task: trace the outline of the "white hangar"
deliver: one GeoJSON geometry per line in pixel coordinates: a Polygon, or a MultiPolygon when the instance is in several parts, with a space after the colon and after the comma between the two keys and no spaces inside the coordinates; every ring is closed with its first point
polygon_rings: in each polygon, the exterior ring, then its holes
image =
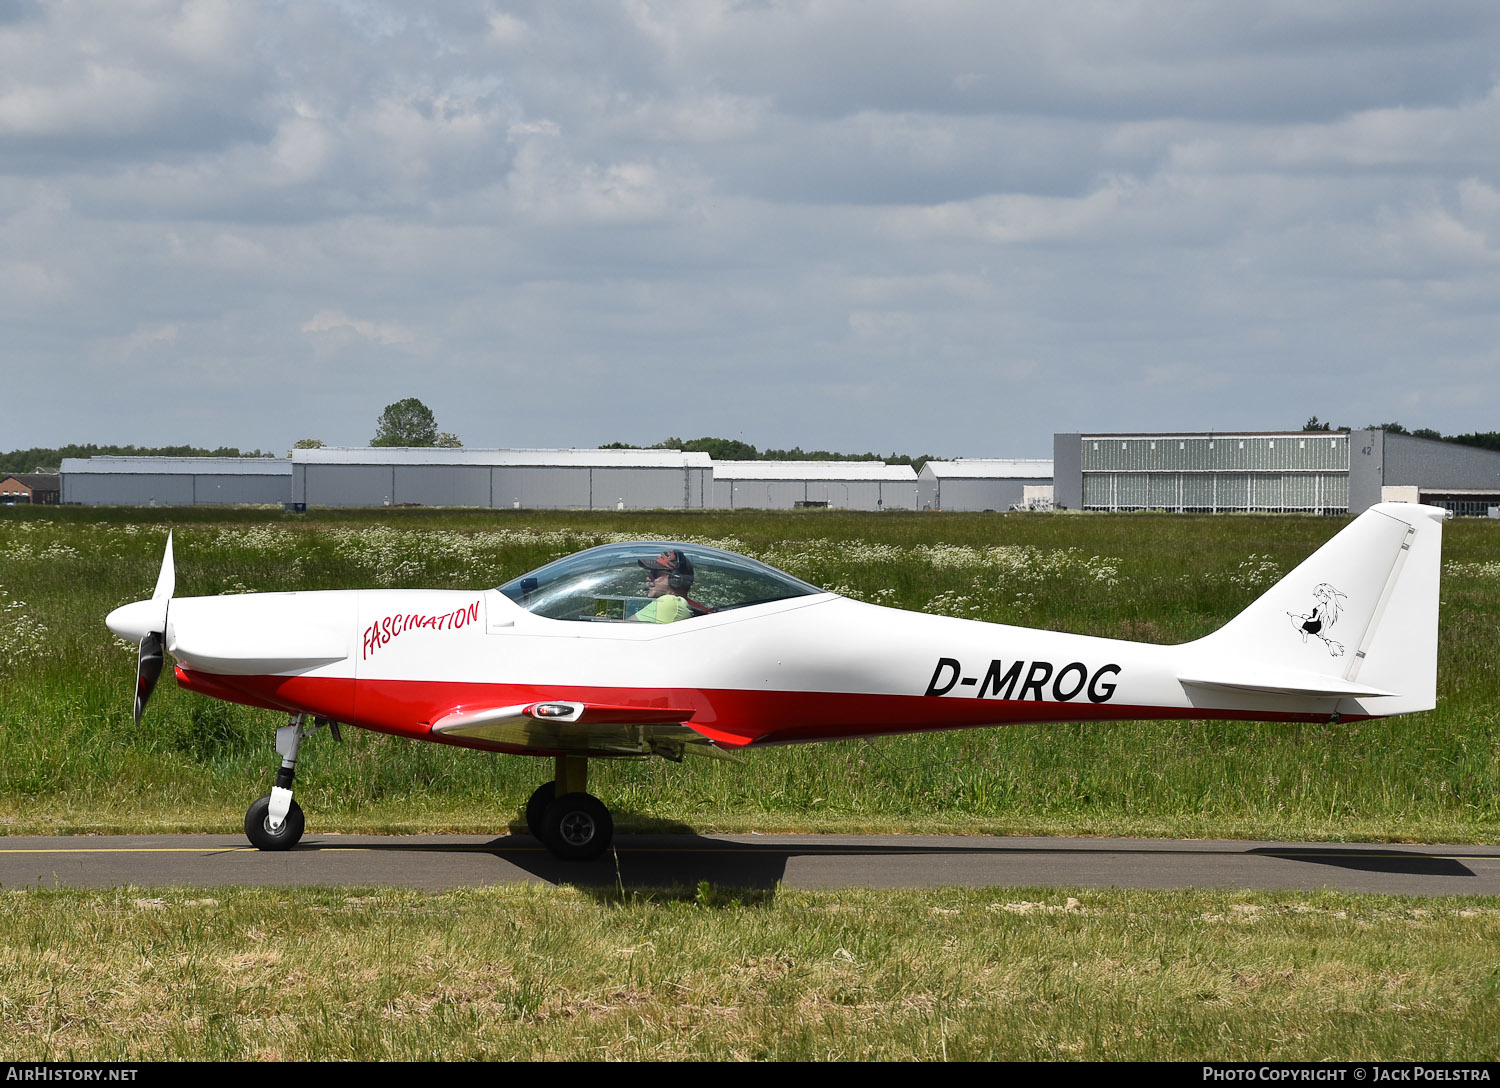
{"type": "Polygon", "coordinates": [[[917,509],[918,481],[910,465],[890,465],[877,461],[714,461],[713,466],[713,493],[711,505],[717,508],[740,509],[788,509],[798,507],[820,507],[868,511],[917,509]]]}
{"type": "Polygon", "coordinates": [[[1004,459],[974,458],[949,461],[927,461],[919,476],[922,509],[953,511],[1004,511],[1029,508],[1050,509],[1052,504],[1053,462],[1047,459],[1004,459]]]}
{"type": "Polygon", "coordinates": [[[222,457],[98,457],[61,459],[61,502],[65,504],[159,506],[284,504],[291,491],[292,464],[276,458],[222,457]]]}
{"type": "Polygon", "coordinates": [[[405,505],[545,509],[702,509],[711,497],[713,462],[707,454],[673,450],[404,448],[400,447],[324,448],[292,450],[292,501],[310,506],[368,507],[405,505]]]}

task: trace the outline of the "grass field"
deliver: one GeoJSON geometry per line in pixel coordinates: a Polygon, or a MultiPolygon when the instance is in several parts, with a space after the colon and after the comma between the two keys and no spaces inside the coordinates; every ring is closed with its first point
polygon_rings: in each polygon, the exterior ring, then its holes
{"type": "MultiPolygon", "coordinates": [[[[112,638],[101,619],[114,606],[150,593],[168,526],[177,530],[178,595],[351,586],[489,586],[578,548],[621,537],[661,536],[718,543],[755,555],[813,582],[878,603],[1032,626],[1160,642],[1184,641],[1215,629],[1335,531],[1342,521],[1293,517],[904,515],[723,513],[601,514],[408,510],[337,512],[301,517],[261,510],[12,510],[0,522],[0,831],[236,830],[248,801],[268,790],[276,761],[271,745],[277,715],[193,697],[165,680],[140,726],[129,715],[135,650],[112,638]]],[[[1500,523],[1470,520],[1446,525],[1438,710],[1413,717],[1338,726],[1184,721],[1021,727],[752,752],[747,767],[707,761],[595,763],[594,790],[615,809],[621,830],[894,830],[1491,841],[1500,836],[1500,628],[1500,523]]],[[[308,742],[298,769],[298,795],[313,828],[371,831],[503,831],[550,764],[411,743],[349,730],[341,746],[324,732],[308,742]]]]}
{"type": "MultiPolygon", "coordinates": [[[[1500,1032],[1500,903],[1336,895],[1011,889],[821,893],[700,888],[625,893],[574,888],[502,887],[432,895],[387,890],[141,889],[0,892],[0,1059],[549,1058],[1495,1060],[1500,1032]]],[[[139,727],[130,720],[135,648],[118,645],[101,624],[107,610],[150,593],[168,526],[176,529],[179,594],[368,586],[488,587],[574,549],[617,537],[658,536],[719,542],[866,601],[1160,643],[1198,637],[1230,617],[1343,524],[1297,517],[533,514],[399,510],[291,516],[269,511],[14,510],[0,519],[0,832],[238,830],[245,804],[271,784],[275,715],[193,698],[165,681],[139,727]]],[[[1488,841],[1500,836],[1495,658],[1500,648],[1500,524],[1468,521],[1446,526],[1439,708],[1431,714],[1341,727],[1184,721],[1025,727],[752,752],[746,767],[707,762],[598,764],[592,787],[615,808],[621,829],[885,830],[1488,841]]],[[[313,830],[494,832],[520,824],[519,804],[548,770],[542,762],[412,744],[349,730],[342,746],[320,733],[304,748],[297,789],[313,830]]]]}
{"type": "Polygon", "coordinates": [[[1494,1060],[1500,1032],[1500,907],[1493,902],[1239,893],[1018,890],[740,894],[708,888],[642,894],[517,886],[430,895],[392,891],[224,889],[0,894],[0,1013],[8,1031],[0,1049],[6,1060],[201,1060],[662,1059],[1494,1060]]]}

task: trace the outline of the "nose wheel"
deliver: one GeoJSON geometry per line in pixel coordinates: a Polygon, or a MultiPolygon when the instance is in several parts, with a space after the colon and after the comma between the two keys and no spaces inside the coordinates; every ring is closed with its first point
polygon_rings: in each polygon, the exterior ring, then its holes
{"type": "Polygon", "coordinates": [[[273,827],[270,818],[271,795],[266,795],[253,802],[246,814],[244,825],[246,835],[251,844],[261,851],[288,850],[300,840],[305,828],[304,816],[300,807],[294,800],[290,802],[287,812],[279,827],[273,827]]]}
{"type": "Polygon", "coordinates": [[[613,819],[604,804],[586,792],[587,776],[587,758],[578,756],[557,756],[555,780],[541,784],[531,796],[526,805],[527,824],[532,832],[552,854],[564,860],[586,860],[596,857],[611,845],[613,834],[613,819]]]}

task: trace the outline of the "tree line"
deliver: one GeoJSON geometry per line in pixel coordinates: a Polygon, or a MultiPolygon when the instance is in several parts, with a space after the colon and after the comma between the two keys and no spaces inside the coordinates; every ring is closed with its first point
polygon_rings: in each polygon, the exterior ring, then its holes
{"type": "Polygon", "coordinates": [[[0,473],[7,475],[18,473],[53,472],[60,470],[61,459],[115,456],[271,458],[277,455],[259,450],[243,451],[235,447],[222,447],[211,449],[189,446],[141,447],[133,445],[110,445],[82,444],[52,448],[34,447],[0,454],[0,473]]]}
{"type": "MultiPolygon", "coordinates": [[[[1463,445],[1491,450],[1500,451],[1500,431],[1480,432],[1452,435],[1444,435],[1435,429],[1418,427],[1410,430],[1398,422],[1373,423],[1362,429],[1384,431],[1388,433],[1409,435],[1414,437],[1463,445]]],[[[1301,430],[1308,432],[1329,432],[1334,431],[1347,432],[1352,428],[1336,426],[1315,416],[1309,418],[1301,430]]]]}

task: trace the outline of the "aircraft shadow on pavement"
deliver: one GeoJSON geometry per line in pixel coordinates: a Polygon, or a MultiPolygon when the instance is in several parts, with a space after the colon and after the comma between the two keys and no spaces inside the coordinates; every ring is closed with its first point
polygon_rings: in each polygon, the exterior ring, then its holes
{"type": "Polygon", "coordinates": [[[563,861],[548,853],[529,834],[498,839],[489,844],[496,855],[536,877],[553,883],[632,890],[708,886],[774,892],[783,879],[789,858],[807,851],[799,847],[768,847],[715,840],[687,832],[641,842],[622,836],[615,848],[588,862],[563,861]],[[516,850],[524,844],[536,849],[516,850]]]}
{"type": "MultiPolygon", "coordinates": [[[[508,834],[481,843],[395,842],[362,845],[360,849],[380,853],[436,856],[446,854],[487,855],[536,879],[605,894],[647,890],[722,901],[731,890],[747,891],[741,902],[771,903],[792,859],[803,857],[839,857],[1003,855],[1161,854],[1165,857],[1186,857],[1198,852],[1134,847],[1123,849],[1117,844],[1082,846],[970,844],[820,842],[815,835],[792,842],[739,842],[684,831],[676,834],[634,834],[618,836],[614,847],[597,858],[583,862],[557,859],[527,832],[508,834]]],[[[1333,844],[1326,846],[1265,846],[1208,851],[1214,853],[1302,862],[1359,871],[1412,876],[1474,877],[1474,872],[1456,858],[1376,846],[1364,848],[1333,844]]],[[[292,852],[316,851],[325,845],[314,840],[302,843],[292,852]]],[[[495,880],[511,879],[502,867],[495,870],[495,880]]]]}
{"type": "MultiPolygon", "coordinates": [[[[562,860],[552,855],[531,835],[522,833],[502,836],[485,843],[449,843],[429,841],[362,843],[356,848],[372,854],[437,856],[444,855],[489,855],[540,880],[559,885],[637,889],[695,888],[706,882],[714,887],[775,890],[783,879],[788,859],[797,855],[860,852],[853,849],[826,851],[801,846],[787,847],[726,842],[689,834],[653,837],[650,843],[631,842],[633,835],[617,840],[617,847],[589,861],[562,860]]],[[[294,855],[349,848],[345,841],[308,838],[288,852],[294,855]]],[[[497,871],[497,879],[507,879],[502,871],[497,871]]]]}
{"type": "Polygon", "coordinates": [[[1456,858],[1435,856],[1413,851],[1394,850],[1388,847],[1359,848],[1341,845],[1334,847],[1261,847],[1249,849],[1246,853],[1360,871],[1419,876],[1475,876],[1474,872],[1456,858]]]}
{"type": "Polygon", "coordinates": [[[784,879],[789,861],[798,857],[953,856],[978,853],[986,854],[1032,852],[1016,848],[962,845],[819,843],[815,837],[791,843],[747,843],[707,837],[690,832],[670,835],[620,836],[614,849],[589,862],[561,861],[540,847],[529,834],[492,840],[485,848],[541,880],[584,887],[610,887],[629,890],[708,886],[714,888],[774,891],[784,879]]]}
{"type": "MultiPolygon", "coordinates": [[[[909,855],[954,856],[967,854],[1034,853],[1026,848],[963,845],[820,843],[813,838],[790,843],[750,843],[722,840],[689,832],[676,834],[626,835],[618,837],[614,848],[589,861],[558,860],[528,833],[508,834],[483,843],[403,842],[364,844],[359,848],[373,853],[462,854],[488,854],[542,881],[585,888],[628,890],[697,889],[706,883],[711,888],[774,892],[783,881],[789,860],[799,857],[871,857],[909,855]]],[[[292,849],[296,854],[338,844],[309,840],[292,849]]]]}

